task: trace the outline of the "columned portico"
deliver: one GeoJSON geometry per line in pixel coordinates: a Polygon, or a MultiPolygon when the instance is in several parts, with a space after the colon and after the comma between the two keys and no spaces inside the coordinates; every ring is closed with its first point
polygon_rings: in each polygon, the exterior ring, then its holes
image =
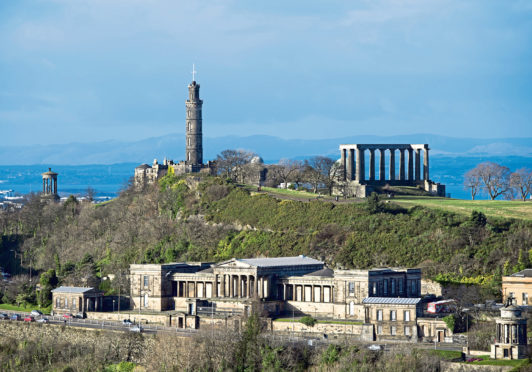
{"type": "MultiPolygon", "coordinates": [[[[348,144],[340,145],[341,156],[340,163],[342,170],[340,178],[356,189],[359,190],[359,186],[370,186],[362,190],[362,195],[370,193],[371,186],[385,185],[396,186],[423,186],[425,190],[441,196],[445,196],[445,190],[444,186],[430,181],[429,174],[429,146],[425,144],[348,144]],[[369,153],[369,173],[366,179],[365,154],[367,149],[369,153]],[[379,149],[378,177],[377,175],[375,151],[379,149]],[[396,151],[399,151],[399,159],[398,174],[396,174],[396,151]],[[387,175],[386,168],[386,159],[387,151],[389,151],[389,167],[387,175]],[[421,172],[421,153],[423,149],[423,172],[421,172]]],[[[354,195],[359,195],[357,191],[354,195]]]]}

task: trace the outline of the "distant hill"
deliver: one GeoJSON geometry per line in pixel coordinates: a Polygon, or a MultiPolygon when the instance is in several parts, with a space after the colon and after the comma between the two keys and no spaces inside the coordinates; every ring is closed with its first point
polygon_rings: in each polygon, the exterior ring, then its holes
{"type": "MultiPolygon", "coordinates": [[[[431,147],[433,155],[485,157],[486,156],[507,156],[532,157],[532,138],[497,138],[493,139],[457,138],[425,134],[397,136],[354,136],[315,140],[293,139],[284,139],[277,137],[261,135],[243,137],[233,136],[204,138],[204,159],[214,159],[223,149],[238,148],[253,151],[261,155],[266,162],[276,162],[282,158],[304,158],[316,155],[339,156],[338,146],[342,143],[428,143],[431,147]]],[[[65,165],[132,163],[151,163],[155,157],[161,161],[164,157],[177,161],[184,158],[184,134],[170,134],[165,136],[150,138],[133,142],[108,141],[89,143],[74,143],[51,145],[21,146],[0,146],[0,165],[50,164],[65,165]]]]}

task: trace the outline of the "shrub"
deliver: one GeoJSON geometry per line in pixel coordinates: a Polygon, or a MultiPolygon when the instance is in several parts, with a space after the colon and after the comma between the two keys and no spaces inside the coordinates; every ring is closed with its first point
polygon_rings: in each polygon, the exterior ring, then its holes
{"type": "Polygon", "coordinates": [[[316,319],[310,316],[303,316],[299,321],[303,324],[307,326],[312,327],[316,324],[316,319]]]}

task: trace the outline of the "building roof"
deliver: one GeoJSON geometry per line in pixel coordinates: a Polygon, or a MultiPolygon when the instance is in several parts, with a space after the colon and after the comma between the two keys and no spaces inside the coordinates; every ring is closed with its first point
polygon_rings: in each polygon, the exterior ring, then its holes
{"type": "Polygon", "coordinates": [[[404,298],[382,297],[368,297],[363,299],[363,304],[386,304],[409,305],[414,305],[420,302],[422,298],[404,298]]]}
{"type": "Polygon", "coordinates": [[[90,287],[74,287],[62,286],[52,290],[51,292],[71,293],[85,293],[94,290],[94,288],[90,287]]]}
{"type": "Polygon", "coordinates": [[[138,166],[137,165],[136,169],[147,169],[152,167],[147,164],[142,164],[138,166]]]}
{"type": "Polygon", "coordinates": [[[252,266],[263,267],[272,267],[293,266],[312,265],[316,265],[323,264],[323,262],[303,255],[292,257],[261,258],[245,259],[236,259],[236,261],[244,263],[252,266]]]}
{"type": "Polygon", "coordinates": [[[523,270],[518,272],[511,275],[511,277],[532,277],[532,269],[525,269],[523,270]]]}
{"type": "Polygon", "coordinates": [[[332,269],[328,268],[323,268],[323,269],[306,274],[304,275],[306,276],[310,276],[329,277],[334,277],[334,272],[332,269]]]}

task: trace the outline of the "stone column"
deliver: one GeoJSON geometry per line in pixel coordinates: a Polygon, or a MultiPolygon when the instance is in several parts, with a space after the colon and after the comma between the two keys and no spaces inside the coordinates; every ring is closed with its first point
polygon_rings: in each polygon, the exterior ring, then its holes
{"type": "Polygon", "coordinates": [[[374,181],[375,179],[375,149],[369,149],[370,155],[370,165],[369,169],[370,173],[369,179],[370,181],[374,181]]]}
{"type": "Polygon", "coordinates": [[[256,274],[254,277],[254,297],[257,298],[258,298],[258,277],[256,274]]]}
{"type": "Polygon", "coordinates": [[[390,181],[394,181],[395,179],[395,150],[396,149],[393,148],[389,149],[390,153],[389,170],[389,179],[390,181]]]}
{"type": "Polygon", "coordinates": [[[346,179],[349,180],[353,180],[354,178],[354,171],[353,173],[354,167],[353,168],[354,162],[354,149],[348,149],[347,152],[347,160],[346,179]]]}
{"type": "Polygon", "coordinates": [[[413,168],[414,170],[413,161],[413,150],[414,149],[410,148],[406,151],[408,151],[408,179],[409,181],[413,181],[414,179],[413,168]]]}
{"type": "Polygon", "coordinates": [[[283,284],[283,301],[286,301],[287,299],[287,285],[285,284],[283,284]]]}
{"type": "Polygon", "coordinates": [[[424,171],[423,176],[425,181],[429,181],[430,180],[429,175],[429,149],[427,144],[424,149],[424,171]]]}
{"type": "Polygon", "coordinates": [[[346,154],[346,149],[341,149],[341,158],[342,172],[342,176],[343,180],[346,180],[347,178],[347,174],[346,154]]]}
{"type": "Polygon", "coordinates": [[[379,178],[381,181],[385,181],[385,149],[379,149],[380,153],[380,159],[379,174],[379,178]]]}
{"type": "Polygon", "coordinates": [[[211,293],[212,293],[212,297],[219,297],[218,288],[218,275],[216,274],[215,273],[214,278],[213,287],[211,293]]]}
{"type": "Polygon", "coordinates": [[[365,174],[364,153],[364,149],[357,147],[356,173],[356,179],[359,183],[363,183],[365,179],[365,174]]]}
{"type": "Polygon", "coordinates": [[[403,149],[399,149],[400,155],[400,174],[399,178],[401,181],[405,181],[405,150],[403,149]]]}
{"type": "Polygon", "coordinates": [[[246,283],[247,297],[250,298],[251,296],[251,291],[250,287],[251,289],[250,280],[251,276],[249,275],[247,275],[246,283]]]}
{"type": "Polygon", "coordinates": [[[418,181],[420,180],[420,149],[418,148],[416,149],[415,150],[415,180],[418,181]]]}

